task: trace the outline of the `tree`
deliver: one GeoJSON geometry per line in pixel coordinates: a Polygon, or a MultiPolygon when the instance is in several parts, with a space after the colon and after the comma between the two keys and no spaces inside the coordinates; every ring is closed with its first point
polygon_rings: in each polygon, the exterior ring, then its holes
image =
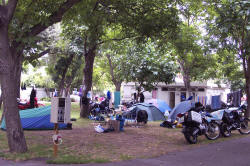
{"type": "MultiPolygon", "coordinates": [[[[178,29],[177,27],[179,20],[176,7],[175,6],[175,1],[158,0],[146,1],[142,0],[136,1],[133,0],[121,1],[114,0],[110,1],[91,1],[82,2],[86,5],[74,7],[75,10],[67,15],[67,21],[65,25],[66,32],[72,37],[76,35],[73,34],[78,34],[77,37],[82,43],[84,52],[83,54],[85,59],[84,78],[83,83],[84,87],[83,96],[83,101],[87,101],[87,95],[91,88],[92,82],[93,66],[96,55],[100,45],[111,40],[121,40],[125,38],[137,38],[138,41],[143,41],[150,37],[164,36],[166,38],[174,38],[175,34],[178,29]],[[107,38],[105,29],[110,28],[118,28],[125,35],[119,39],[107,38]],[[79,15],[75,15],[79,11],[79,15]]],[[[83,102],[86,104],[82,104],[80,116],[85,117],[89,116],[88,102],[83,102]]]]}
{"type": "Polygon", "coordinates": [[[189,96],[192,96],[191,91],[191,81],[200,80],[204,80],[210,77],[206,75],[206,70],[212,66],[213,66],[214,61],[211,55],[209,54],[205,54],[203,46],[201,45],[202,39],[200,35],[199,36],[199,32],[195,27],[188,25],[190,26],[183,24],[185,25],[182,25],[181,29],[178,35],[177,35],[173,45],[173,51],[172,55],[175,56],[180,66],[181,72],[183,76],[183,80],[185,87],[187,90],[189,96]]]}
{"type": "Polygon", "coordinates": [[[29,1],[19,0],[8,0],[7,3],[3,0],[0,6],[0,75],[3,97],[4,108],[8,142],[9,148],[11,152],[27,152],[27,147],[23,131],[20,120],[16,99],[17,98],[20,85],[20,81],[21,69],[25,50],[30,48],[36,41],[36,37],[47,28],[57,22],[61,21],[63,16],[72,6],[81,0],[69,0],[49,1],[49,0],[41,2],[28,0],[29,1]]]}
{"type": "Polygon", "coordinates": [[[241,67],[241,62],[240,58],[236,57],[232,52],[228,52],[227,50],[219,50],[218,49],[217,54],[214,55],[214,61],[216,62],[210,70],[212,79],[213,78],[218,79],[230,85],[231,92],[232,91],[236,91],[240,89],[244,89],[245,87],[244,76],[244,72],[242,68],[241,67]]]}
{"type": "Polygon", "coordinates": [[[214,62],[212,56],[206,53],[206,49],[204,45],[204,40],[202,34],[202,29],[204,13],[204,8],[202,4],[203,1],[199,0],[191,1],[187,0],[183,1],[179,4],[179,13],[182,19],[182,25],[180,26],[180,30],[176,37],[172,43],[172,45],[167,45],[172,51],[172,55],[176,57],[176,59],[180,66],[180,70],[183,78],[184,85],[189,96],[191,96],[191,81],[205,80],[209,78],[207,70],[212,66],[214,62]]]}
{"type": "Polygon", "coordinates": [[[75,45],[74,41],[69,41],[65,40],[65,41],[61,39],[62,40],[59,40],[58,44],[53,50],[50,54],[49,60],[49,64],[47,69],[48,73],[52,76],[53,81],[56,83],[57,87],[59,90],[59,95],[63,95],[63,91],[64,92],[66,93],[64,95],[68,96],[67,95],[71,87],[71,83],[73,82],[76,75],[76,74],[81,67],[81,52],[80,52],[76,49],[75,48],[74,43],[75,45]]]}
{"type": "Polygon", "coordinates": [[[151,44],[140,45],[142,46],[136,47],[132,47],[132,48],[128,50],[127,54],[124,56],[125,60],[120,62],[126,62],[121,64],[120,63],[123,75],[127,82],[133,82],[138,83],[137,90],[139,95],[142,89],[149,91],[153,90],[157,85],[159,82],[163,82],[167,84],[172,83],[174,80],[176,72],[176,66],[173,59],[170,54],[162,54],[153,44],[149,42],[151,44]]]}
{"type": "MultiPolygon", "coordinates": [[[[107,77],[110,82],[112,82],[115,87],[116,92],[117,91],[120,91],[122,82],[126,81],[125,80],[124,74],[122,69],[121,66],[125,63],[126,59],[125,57],[129,48],[133,46],[134,43],[133,43],[131,39],[123,39],[125,40],[117,41],[113,41],[103,44],[101,50],[103,54],[103,56],[99,63],[100,63],[100,66],[107,74],[108,72],[107,77]]],[[[119,32],[117,35],[117,33],[114,35],[119,36],[119,32]]]]}
{"type": "MultiPolygon", "coordinates": [[[[208,7],[207,10],[209,13],[207,20],[207,29],[210,35],[211,41],[212,39],[213,46],[218,45],[213,49],[218,51],[225,50],[229,53],[235,55],[236,57],[241,59],[245,78],[246,85],[245,89],[247,96],[247,100],[248,106],[250,103],[250,70],[249,65],[250,67],[249,46],[250,38],[249,31],[250,27],[249,20],[250,15],[249,8],[250,2],[245,0],[237,0],[233,1],[229,0],[224,0],[226,1],[207,2],[208,7]]],[[[249,118],[250,108],[249,106],[245,115],[249,118]]]]}

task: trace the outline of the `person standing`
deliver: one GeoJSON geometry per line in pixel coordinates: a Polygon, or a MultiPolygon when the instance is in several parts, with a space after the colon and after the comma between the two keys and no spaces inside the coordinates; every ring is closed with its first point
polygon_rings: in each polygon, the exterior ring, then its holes
{"type": "Polygon", "coordinates": [[[143,103],[145,98],[143,92],[141,92],[140,95],[140,103],[143,103]]]}
{"type": "Polygon", "coordinates": [[[30,108],[34,108],[35,106],[36,90],[35,91],[34,86],[31,91],[30,98],[30,108]]]}
{"type": "Polygon", "coordinates": [[[112,102],[111,98],[113,97],[111,97],[111,93],[108,89],[107,93],[107,97],[108,103],[109,108],[112,108],[112,102]]]}
{"type": "Polygon", "coordinates": [[[136,103],[136,99],[137,97],[136,92],[133,93],[134,103],[136,103]]]}

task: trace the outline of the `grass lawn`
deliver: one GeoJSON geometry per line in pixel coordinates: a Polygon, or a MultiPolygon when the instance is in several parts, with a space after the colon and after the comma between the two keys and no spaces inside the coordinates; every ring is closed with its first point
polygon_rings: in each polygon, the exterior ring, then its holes
{"type": "Polygon", "coordinates": [[[190,148],[194,148],[206,144],[223,141],[227,139],[232,139],[243,136],[237,132],[233,132],[232,137],[228,138],[221,138],[215,141],[209,141],[203,136],[198,137],[198,144],[194,145],[189,145],[184,138],[183,134],[181,133],[181,129],[169,129],[158,126],[162,122],[150,122],[144,127],[136,128],[138,127],[124,127],[125,131],[117,133],[113,132],[107,133],[96,133],[94,130],[95,122],[87,119],[79,119],[80,109],[78,103],[72,103],[72,108],[71,117],[77,119],[77,121],[73,123],[73,130],[59,130],[64,142],[58,147],[58,157],[54,158],[53,155],[53,150],[52,135],[54,134],[53,130],[42,131],[25,131],[25,135],[29,151],[23,154],[13,154],[9,153],[5,131],[0,130],[0,157],[7,159],[16,161],[33,159],[40,160],[45,160],[49,163],[67,164],[88,163],[97,163],[110,162],[140,158],[149,158],[158,156],[175,151],[179,151],[190,148]]]}

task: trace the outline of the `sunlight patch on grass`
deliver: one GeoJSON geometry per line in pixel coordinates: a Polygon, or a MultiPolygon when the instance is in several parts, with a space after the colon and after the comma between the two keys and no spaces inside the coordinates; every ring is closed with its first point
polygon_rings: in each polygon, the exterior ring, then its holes
{"type": "Polygon", "coordinates": [[[79,164],[96,163],[106,163],[111,161],[109,159],[101,158],[92,158],[89,156],[81,156],[63,155],[65,156],[60,156],[56,158],[51,160],[47,160],[46,164],[79,164]]]}
{"type": "Polygon", "coordinates": [[[121,160],[129,160],[133,159],[133,157],[127,154],[121,154],[120,157],[121,160]]]}

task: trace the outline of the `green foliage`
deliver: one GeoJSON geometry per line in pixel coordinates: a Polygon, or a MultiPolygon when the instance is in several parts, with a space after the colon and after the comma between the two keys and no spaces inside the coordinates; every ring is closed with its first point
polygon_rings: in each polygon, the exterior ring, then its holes
{"type": "Polygon", "coordinates": [[[249,20],[250,14],[249,9],[250,2],[243,0],[237,0],[233,1],[229,0],[222,0],[215,3],[208,2],[207,5],[208,5],[207,10],[209,14],[206,20],[206,27],[209,33],[209,43],[210,51],[213,52],[217,51],[218,56],[217,59],[220,66],[218,71],[221,70],[221,74],[227,81],[231,83],[232,89],[243,88],[244,84],[243,82],[244,74],[244,70],[248,70],[249,66],[246,63],[246,59],[249,58],[249,45],[250,39],[249,33],[250,25],[249,20]],[[242,63],[243,69],[239,67],[242,63]]]}
{"type": "Polygon", "coordinates": [[[155,44],[151,43],[149,44],[142,45],[138,46],[135,46],[129,49],[127,53],[123,58],[124,58],[123,64],[121,64],[121,68],[124,76],[127,82],[131,81],[139,83],[139,87],[141,88],[142,87],[146,90],[150,91],[154,89],[156,85],[160,82],[163,82],[167,84],[173,82],[175,77],[176,70],[176,66],[171,57],[166,55],[167,54],[161,54],[154,45],[155,44]]]}
{"type": "Polygon", "coordinates": [[[244,89],[245,85],[244,80],[244,73],[242,69],[240,67],[241,63],[239,59],[231,52],[229,52],[225,50],[221,50],[216,53],[219,53],[214,56],[216,63],[212,69],[213,77],[214,78],[218,78],[231,85],[231,87],[230,87],[232,91],[240,89],[244,89]]]}
{"type": "Polygon", "coordinates": [[[112,85],[111,81],[109,80],[110,74],[109,76],[109,71],[107,71],[105,67],[108,67],[107,60],[103,58],[98,58],[95,63],[94,66],[93,76],[93,80],[92,89],[94,93],[106,91],[104,90],[112,90],[115,88],[112,85]],[[104,63],[104,67],[103,65],[104,63]]]}
{"type": "Polygon", "coordinates": [[[79,87],[80,85],[79,76],[82,76],[82,69],[84,65],[83,63],[82,65],[82,59],[81,52],[74,47],[74,41],[63,41],[62,39],[57,42],[57,44],[54,49],[55,51],[50,56],[48,61],[48,65],[47,72],[51,75],[52,79],[56,85],[58,89],[63,78],[64,84],[66,86],[68,86],[73,88],[75,87],[79,87]]]}
{"type": "Polygon", "coordinates": [[[174,46],[173,50],[173,55],[175,55],[177,60],[181,66],[182,68],[182,73],[183,75],[188,74],[192,81],[193,80],[201,80],[208,79],[210,76],[208,71],[210,67],[214,66],[214,60],[210,54],[205,54],[205,50],[203,45],[200,43],[203,43],[202,38],[199,31],[193,26],[182,25],[180,33],[177,35],[173,45],[174,46]]]}
{"type": "Polygon", "coordinates": [[[213,40],[213,43],[217,43],[219,47],[238,54],[244,54],[241,56],[246,56],[249,51],[249,31],[250,27],[249,18],[250,17],[249,8],[250,2],[243,0],[237,0],[233,1],[229,0],[224,0],[222,1],[218,1],[217,3],[213,3],[211,6],[213,13],[208,16],[211,16],[207,18],[207,28],[211,35],[211,39],[213,40]],[[239,53],[240,49],[242,49],[243,53],[239,53]]]}
{"type": "Polygon", "coordinates": [[[40,99],[42,101],[44,101],[51,102],[51,98],[49,97],[45,97],[40,99]]]}
{"type": "Polygon", "coordinates": [[[54,88],[55,86],[55,85],[52,80],[50,76],[45,74],[39,71],[44,69],[44,67],[41,67],[40,70],[37,69],[30,66],[29,65],[30,70],[34,71],[31,73],[28,69],[26,73],[27,74],[24,74],[22,78],[22,83],[23,81],[26,85],[27,86],[31,86],[35,85],[36,87],[45,88],[54,88]]]}

